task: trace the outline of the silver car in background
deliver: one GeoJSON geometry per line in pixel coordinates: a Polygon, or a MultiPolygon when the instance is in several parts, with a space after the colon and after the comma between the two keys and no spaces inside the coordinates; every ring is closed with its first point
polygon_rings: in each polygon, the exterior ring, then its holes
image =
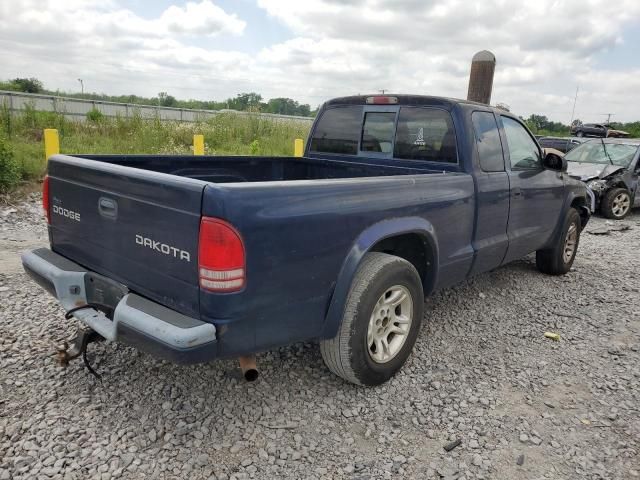
{"type": "Polygon", "coordinates": [[[630,212],[632,208],[640,206],[640,195],[638,191],[638,181],[640,173],[640,139],[625,139],[604,138],[591,140],[569,151],[565,156],[568,163],[568,174],[574,178],[584,181],[595,196],[595,210],[600,212],[605,217],[618,220],[623,218],[630,212]]]}

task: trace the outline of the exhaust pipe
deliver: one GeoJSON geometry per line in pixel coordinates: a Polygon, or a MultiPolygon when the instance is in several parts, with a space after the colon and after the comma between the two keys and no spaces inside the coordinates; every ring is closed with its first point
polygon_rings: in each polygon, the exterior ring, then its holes
{"type": "Polygon", "coordinates": [[[256,359],[254,355],[249,356],[245,356],[239,357],[239,362],[242,373],[246,381],[251,382],[255,381],[259,375],[256,364],[256,359]]]}

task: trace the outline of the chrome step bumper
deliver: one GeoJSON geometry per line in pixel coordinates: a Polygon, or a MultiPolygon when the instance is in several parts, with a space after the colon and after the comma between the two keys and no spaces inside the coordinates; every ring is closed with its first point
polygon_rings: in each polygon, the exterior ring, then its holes
{"type": "MultiPolygon", "coordinates": [[[[101,311],[93,308],[84,308],[73,311],[72,316],[78,319],[109,341],[123,341],[134,345],[163,357],[183,363],[194,363],[215,357],[216,329],[214,325],[182,314],[128,291],[122,286],[123,295],[114,306],[112,319],[101,311]],[[199,353],[190,358],[191,351],[199,353]]],[[[88,274],[95,278],[96,274],[45,248],[25,252],[22,256],[24,270],[40,285],[58,299],[63,308],[67,311],[87,304],[86,278],[88,274]]],[[[111,280],[103,277],[106,281],[116,284],[111,280]]]]}

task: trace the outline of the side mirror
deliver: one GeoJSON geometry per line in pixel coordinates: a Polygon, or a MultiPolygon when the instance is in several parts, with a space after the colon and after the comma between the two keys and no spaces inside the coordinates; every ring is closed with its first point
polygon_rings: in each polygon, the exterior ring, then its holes
{"type": "Polygon", "coordinates": [[[568,164],[561,152],[550,149],[545,149],[545,154],[543,160],[543,164],[544,168],[561,172],[567,172],[568,164]]]}

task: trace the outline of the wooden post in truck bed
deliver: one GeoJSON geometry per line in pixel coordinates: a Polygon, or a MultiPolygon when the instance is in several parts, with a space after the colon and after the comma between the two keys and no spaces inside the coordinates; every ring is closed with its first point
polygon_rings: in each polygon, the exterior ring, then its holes
{"type": "Polygon", "coordinates": [[[494,74],[496,63],[496,58],[490,51],[484,50],[475,54],[472,61],[469,80],[467,100],[483,103],[488,105],[490,104],[494,74]]]}

